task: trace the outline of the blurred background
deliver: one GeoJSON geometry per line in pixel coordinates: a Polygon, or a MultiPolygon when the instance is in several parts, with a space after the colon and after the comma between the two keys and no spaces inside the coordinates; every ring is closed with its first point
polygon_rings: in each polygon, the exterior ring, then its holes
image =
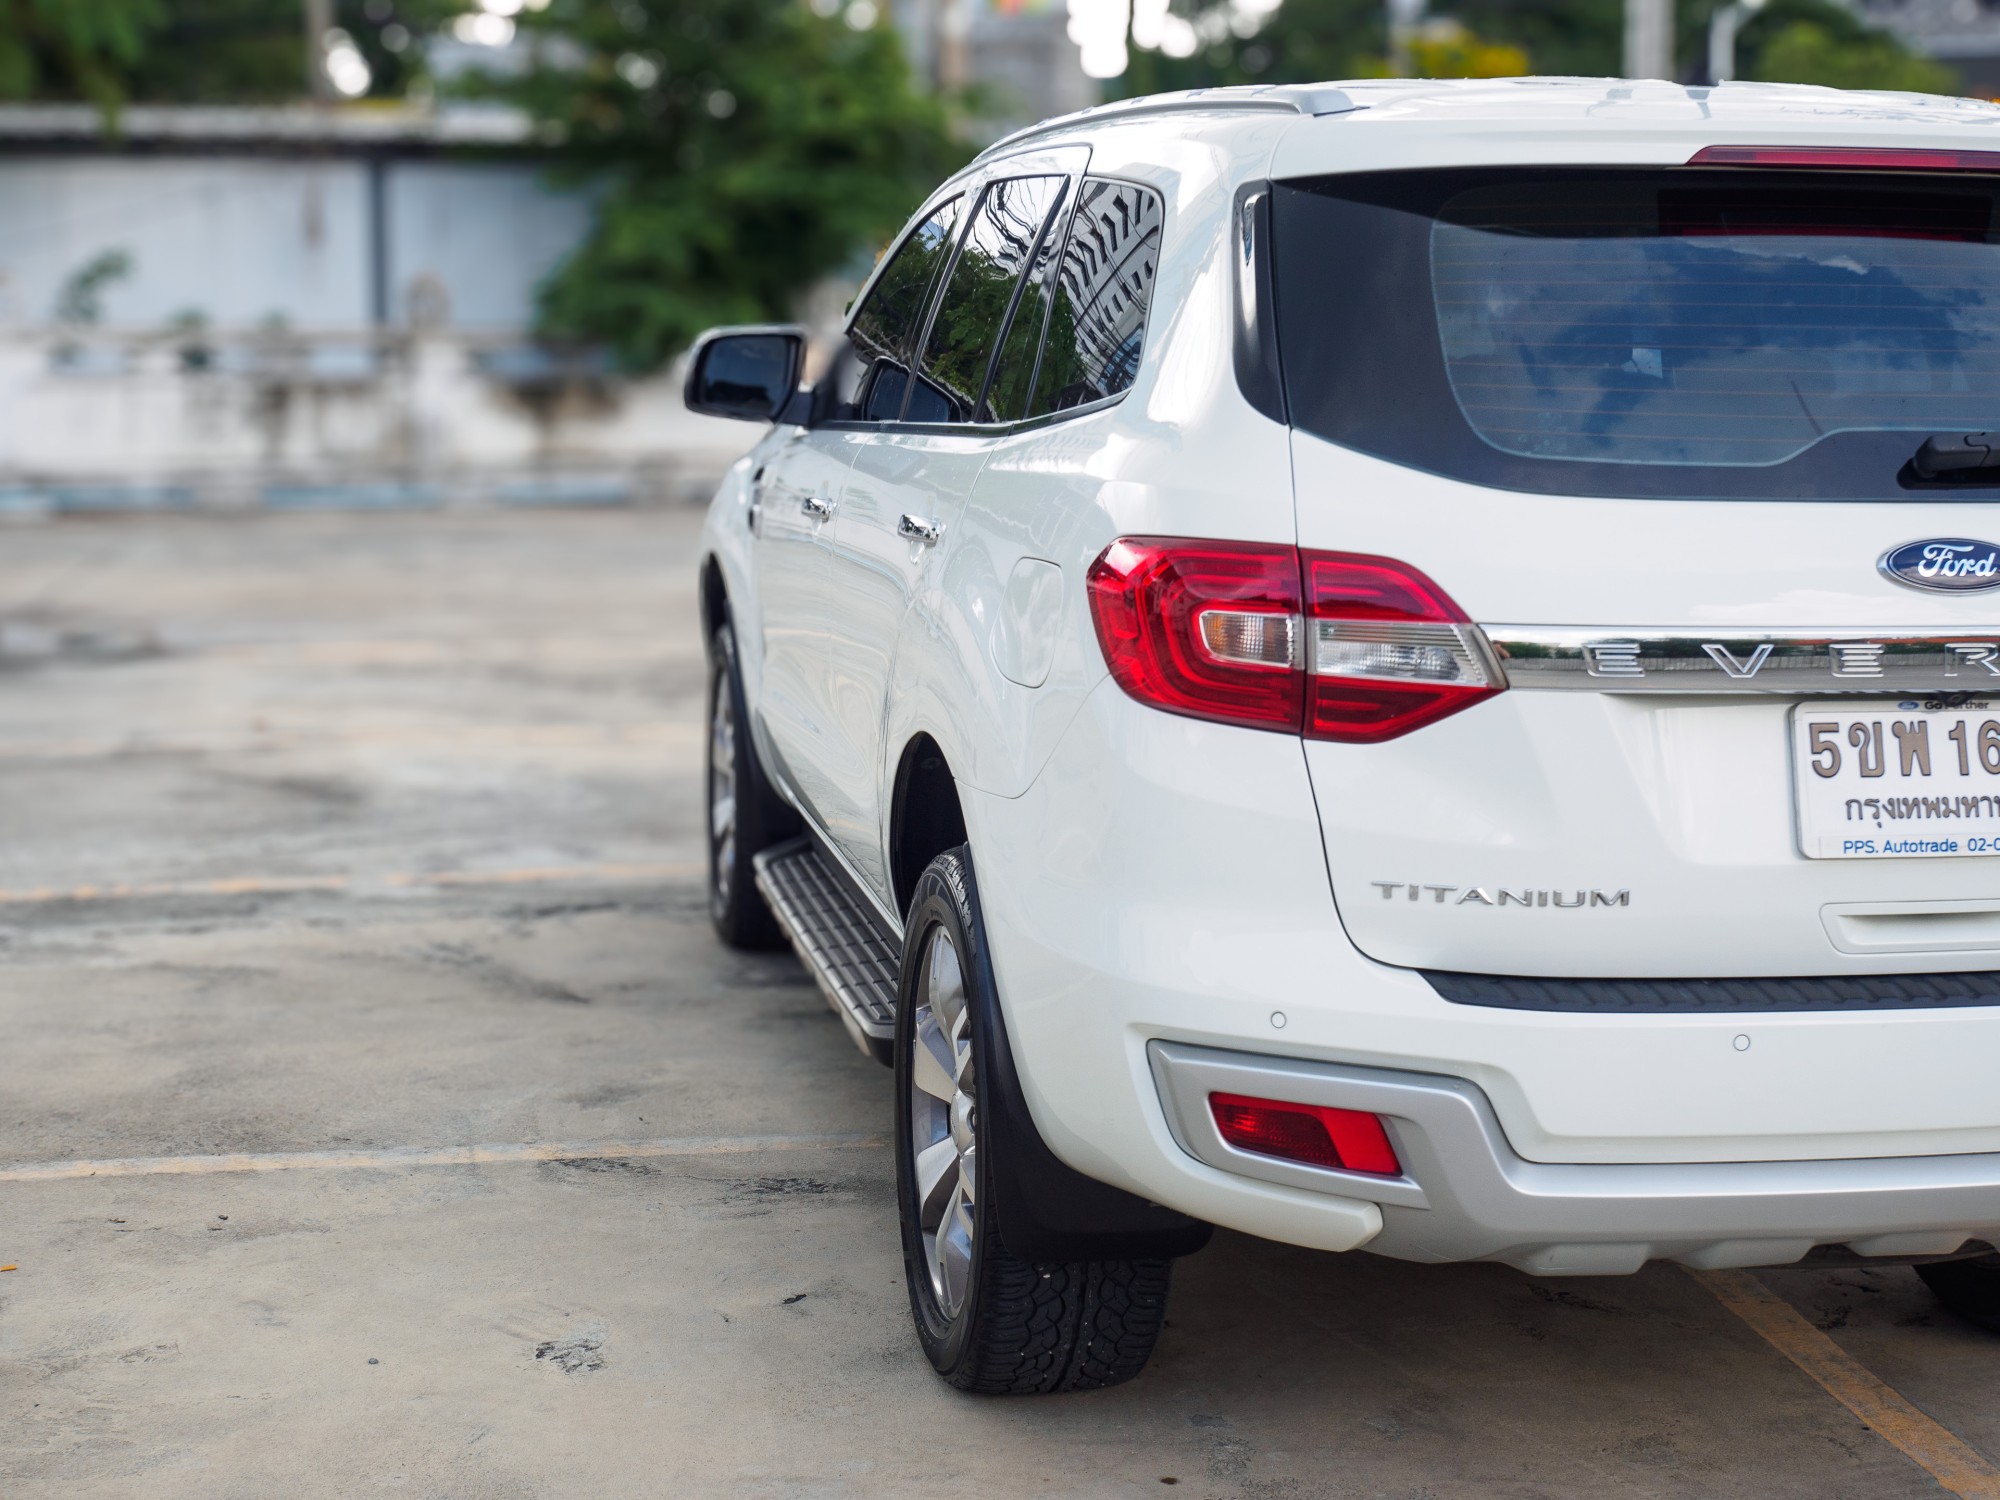
{"type": "Polygon", "coordinates": [[[747,433],[690,417],[679,404],[673,362],[702,327],[792,316],[828,325],[918,197],[978,148],[1015,127],[1107,99],[1184,87],[1387,75],[1630,74],[1704,83],[1727,77],[1978,95],[2000,88],[2000,5],[1974,0],[0,0],[0,514],[124,509],[417,507],[474,503],[601,505],[698,498],[747,433]]]}

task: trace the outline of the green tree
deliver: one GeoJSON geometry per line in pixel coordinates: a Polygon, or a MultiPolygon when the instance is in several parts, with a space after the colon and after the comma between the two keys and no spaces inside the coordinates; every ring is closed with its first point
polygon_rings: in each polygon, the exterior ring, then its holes
{"type": "MultiPolygon", "coordinates": [[[[1378,75],[1387,46],[1383,0],[1286,0],[1253,36],[1244,37],[1216,24],[1206,30],[1212,39],[1188,59],[1135,50],[1132,68],[1116,87],[1121,94],[1246,82],[1305,82],[1378,75]]],[[[1738,46],[1739,75],[1747,79],[1824,84],[1841,87],[1952,93],[1959,83],[1948,67],[1911,54],[1893,35],[1867,26],[1836,0],[1773,0],[1740,31],[1738,46]]],[[[1623,0],[1434,0],[1434,13],[1462,25],[1468,34],[1465,47],[1416,48],[1416,70],[1441,76],[1486,73],[1493,64],[1489,49],[1510,46],[1524,56],[1523,67],[1550,74],[1613,76],[1622,70],[1623,0]]],[[[1677,7],[1680,77],[1696,82],[1705,63],[1708,19],[1724,0],[1689,0],[1677,7]]],[[[1175,0],[1174,11],[1190,18],[1222,13],[1217,0],[1175,0]]]]}
{"type": "MultiPolygon", "coordinates": [[[[131,76],[131,97],[150,102],[195,103],[274,103],[300,98],[306,87],[306,41],[300,0],[172,0],[171,19],[152,36],[131,76]]],[[[398,98],[423,75],[421,39],[468,8],[468,0],[335,0],[333,22],[349,34],[371,67],[371,97],[398,98]]]]}
{"type": "Polygon", "coordinates": [[[296,0],[174,0],[170,19],[150,37],[144,55],[130,71],[129,88],[133,98],[148,102],[181,103],[270,103],[297,98],[305,89],[305,40],[301,8],[296,0]]]}
{"type": "Polygon", "coordinates": [[[93,102],[110,113],[124,99],[126,73],[140,57],[150,34],[168,19],[164,0],[0,0],[0,99],[76,98],[93,102]]]}
{"type": "Polygon", "coordinates": [[[1889,33],[1866,26],[1845,8],[1828,0],[1774,0],[1745,27],[1739,42],[1740,73],[1747,79],[1828,85],[1833,87],[1949,94],[1960,92],[1960,81],[1951,68],[1911,53],[1889,33]]]}
{"type": "MultiPolygon", "coordinates": [[[[0,0],[0,99],[87,100],[110,110],[128,100],[165,103],[275,103],[296,99],[306,91],[306,42],[300,0],[0,0]]],[[[334,17],[370,62],[375,97],[400,96],[422,73],[421,38],[466,8],[465,0],[335,0],[334,17]]]]}
{"type": "MultiPolygon", "coordinates": [[[[1388,51],[1384,0],[1287,0],[1253,36],[1245,37],[1212,22],[1205,28],[1213,37],[1188,58],[1172,58],[1161,52],[1133,49],[1128,73],[1112,86],[1122,96],[1224,84],[1312,82],[1361,76],[1388,51]]],[[[1180,0],[1173,11],[1199,23],[1209,14],[1226,21],[1227,8],[1213,0],[1193,5],[1180,0]]]]}
{"type": "MultiPolygon", "coordinates": [[[[1134,48],[1131,67],[1116,89],[1125,96],[1175,89],[1243,83],[1294,83],[1383,76],[1387,70],[1388,38],[1384,0],[1288,0],[1255,32],[1247,37],[1221,24],[1230,9],[1216,0],[1177,4],[1174,10],[1198,22],[1212,16],[1204,30],[1213,38],[1188,58],[1176,59],[1157,52],[1134,48]]],[[[1524,37],[1491,27],[1483,15],[1460,5],[1413,42],[1413,70],[1426,77],[1487,76],[1527,70],[1530,56],[1539,57],[1524,37]]],[[[1588,3],[1609,4],[1616,16],[1622,0],[1567,0],[1573,8],[1588,3]]],[[[1510,14],[1518,9],[1518,0],[1491,0],[1510,14]]],[[[1534,29],[1563,34],[1569,22],[1534,29]]]]}
{"type": "Polygon", "coordinates": [[[559,178],[600,193],[593,233],[541,290],[542,325],[551,334],[607,344],[629,368],[656,368],[709,325],[786,316],[803,289],[887,237],[928,189],[964,159],[943,104],[914,90],[898,37],[884,25],[857,30],[796,0],[555,0],[548,9],[518,18],[537,44],[534,67],[522,78],[488,78],[482,91],[526,107],[560,153],[559,178]]]}

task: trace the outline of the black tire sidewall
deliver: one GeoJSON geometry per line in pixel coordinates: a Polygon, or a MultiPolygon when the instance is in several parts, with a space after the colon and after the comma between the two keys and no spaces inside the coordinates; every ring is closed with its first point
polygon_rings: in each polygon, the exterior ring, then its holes
{"type": "Polygon", "coordinates": [[[732,626],[726,622],[717,627],[710,639],[702,802],[707,902],[714,927],[724,942],[739,949],[760,950],[783,946],[784,937],[755,884],[753,856],[798,832],[797,815],[779,799],[762,772],[750,730],[746,697],[732,626]],[[712,819],[714,736],[713,729],[717,695],[727,691],[734,721],[735,867],[726,888],[718,877],[718,857],[712,819]]]}
{"type": "Polygon", "coordinates": [[[942,928],[958,952],[971,1017],[975,1078],[992,1052],[990,1019],[996,997],[973,894],[969,851],[964,845],[935,859],[916,885],[908,918],[898,998],[892,1138],[894,1142],[899,1218],[909,1293],[921,1343],[934,1368],[949,1378],[970,1361],[990,1263],[1002,1241],[993,1208],[994,1134],[979,1119],[975,1193],[976,1227],[973,1260],[964,1303],[956,1318],[945,1317],[931,1283],[916,1206],[909,1110],[915,1022],[925,956],[933,933],[942,928]]]}
{"type": "MultiPolygon", "coordinates": [[[[704,811],[703,830],[706,853],[707,888],[712,919],[726,937],[738,891],[724,889],[718,872],[718,851],[713,825],[713,801],[715,793],[715,718],[720,694],[729,693],[736,732],[732,775],[736,778],[738,808],[743,804],[742,760],[743,706],[732,628],[725,623],[714,632],[710,654],[709,690],[706,696],[707,730],[704,758],[703,802],[704,811]]],[[[736,875],[740,877],[744,862],[739,811],[738,817],[736,875]]]]}
{"type": "Polygon", "coordinates": [[[1968,1259],[1919,1265],[1916,1269],[1919,1276],[1944,1305],[1957,1316],[1989,1332],[2000,1333],[2000,1255],[1987,1255],[1968,1259]]]}

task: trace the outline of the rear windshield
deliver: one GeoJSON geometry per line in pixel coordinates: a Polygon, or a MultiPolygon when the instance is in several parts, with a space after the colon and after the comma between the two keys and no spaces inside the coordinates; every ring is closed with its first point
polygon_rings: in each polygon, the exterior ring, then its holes
{"type": "Polygon", "coordinates": [[[1278,185],[1273,204],[1279,343],[1294,422],[1321,437],[1410,465],[1482,484],[1549,493],[1700,498],[1900,498],[1921,487],[1990,501],[2000,489],[2000,470],[1924,482],[1908,462],[1928,436],[2000,428],[2000,186],[1980,175],[1795,172],[1707,167],[1608,171],[1564,169],[1361,174],[1278,185]]]}

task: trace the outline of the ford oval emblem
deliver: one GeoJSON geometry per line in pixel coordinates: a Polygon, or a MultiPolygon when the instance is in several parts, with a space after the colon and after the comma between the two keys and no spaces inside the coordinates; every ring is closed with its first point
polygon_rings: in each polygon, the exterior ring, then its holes
{"type": "Polygon", "coordinates": [[[2000,547],[1988,542],[1966,538],[1931,538],[1905,544],[1884,554],[1877,565],[1884,577],[1919,590],[1949,593],[1977,591],[2000,587],[2000,547]]]}

